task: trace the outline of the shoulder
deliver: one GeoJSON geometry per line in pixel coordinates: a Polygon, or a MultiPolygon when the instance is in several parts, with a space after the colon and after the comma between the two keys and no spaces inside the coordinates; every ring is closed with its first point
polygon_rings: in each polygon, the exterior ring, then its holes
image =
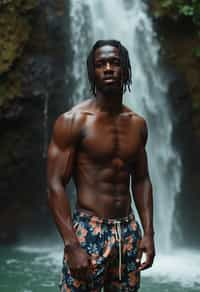
{"type": "Polygon", "coordinates": [[[130,115],[131,119],[131,122],[135,128],[136,126],[141,135],[141,137],[143,141],[144,145],[146,144],[148,136],[148,129],[146,120],[140,115],[129,108],[128,107],[124,107],[124,112],[130,115]]]}
{"type": "Polygon", "coordinates": [[[55,122],[55,127],[58,128],[68,128],[73,126],[74,127],[79,125],[82,124],[82,123],[86,117],[87,111],[86,111],[89,100],[88,100],[81,102],[74,106],[68,111],[60,115],[55,122]]]}
{"type": "Polygon", "coordinates": [[[59,146],[61,148],[65,148],[67,144],[68,144],[71,142],[72,138],[72,126],[74,117],[72,111],[68,111],[60,115],[56,120],[54,124],[53,130],[53,134],[52,138],[53,142],[59,146]]]}
{"type": "Polygon", "coordinates": [[[93,106],[94,108],[94,99],[90,98],[92,99],[88,99],[81,102],[72,108],[73,111],[77,113],[80,117],[84,118],[85,116],[85,118],[89,115],[94,115],[95,113],[93,106]]]}
{"type": "Polygon", "coordinates": [[[61,114],[56,120],[54,124],[53,131],[53,138],[54,142],[55,142],[61,146],[66,147],[66,143],[67,144],[75,143],[80,138],[81,132],[83,128],[88,114],[87,109],[86,111],[87,107],[88,101],[84,101],[76,105],[66,112],[61,114]]]}

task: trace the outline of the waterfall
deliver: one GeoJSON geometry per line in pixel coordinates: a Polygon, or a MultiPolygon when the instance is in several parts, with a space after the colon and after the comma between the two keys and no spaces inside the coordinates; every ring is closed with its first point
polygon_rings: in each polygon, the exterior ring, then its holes
{"type": "Polygon", "coordinates": [[[129,52],[132,64],[133,78],[133,89],[131,93],[127,93],[124,98],[124,103],[131,107],[135,111],[146,119],[147,122],[149,135],[147,147],[147,152],[149,165],[149,169],[154,191],[154,203],[155,225],[157,247],[161,252],[170,251],[173,243],[171,234],[172,228],[175,223],[174,208],[175,210],[175,197],[180,190],[181,172],[181,164],[179,156],[172,147],[172,131],[173,127],[167,100],[167,95],[169,83],[168,79],[165,73],[159,65],[159,45],[152,24],[151,20],[147,12],[147,5],[142,0],[71,0],[71,9],[70,13],[71,21],[71,43],[73,51],[73,67],[74,91],[73,95],[75,103],[88,96],[87,88],[86,59],[89,50],[94,42],[99,39],[116,39],[121,41],[127,48],[129,52]]]}

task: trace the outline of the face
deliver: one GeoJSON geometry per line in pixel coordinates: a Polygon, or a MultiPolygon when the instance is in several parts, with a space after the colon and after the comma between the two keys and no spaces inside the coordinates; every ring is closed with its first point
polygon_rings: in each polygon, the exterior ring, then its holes
{"type": "Polygon", "coordinates": [[[113,91],[117,91],[121,90],[122,84],[121,80],[122,72],[120,61],[119,50],[118,48],[108,45],[106,45],[96,49],[94,58],[95,74],[95,80],[96,88],[99,90],[104,92],[104,93],[113,91]]]}

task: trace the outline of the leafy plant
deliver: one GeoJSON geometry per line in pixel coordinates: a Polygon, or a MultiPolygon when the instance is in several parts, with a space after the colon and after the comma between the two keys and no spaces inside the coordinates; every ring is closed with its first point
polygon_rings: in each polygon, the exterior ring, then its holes
{"type": "Polygon", "coordinates": [[[168,8],[172,6],[173,4],[173,0],[165,0],[161,1],[163,3],[161,3],[163,8],[168,8]]]}
{"type": "Polygon", "coordinates": [[[198,58],[200,58],[200,47],[195,48],[193,50],[193,54],[198,58]]]}
{"type": "Polygon", "coordinates": [[[159,0],[160,3],[163,9],[173,9],[177,14],[179,16],[183,15],[184,16],[189,17],[192,19],[193,23],[200,26],[200,1],[198,0],[159,0]]]}
{"type": "MultiPolygon", "coordinates": [[[[170,15],[171,12],[176,13],[175,14],[177,17],[178,18],[182,16],[187,17],[190,19],[197,29],[197,36],[200,36],[200,0],[157,0],[159,1],[162,8],[162,9],[167,10],[170,15]]],[[[198,47],[194,49],[194,55],[199,58],[200,56],[200,47],[198,47]]]]}

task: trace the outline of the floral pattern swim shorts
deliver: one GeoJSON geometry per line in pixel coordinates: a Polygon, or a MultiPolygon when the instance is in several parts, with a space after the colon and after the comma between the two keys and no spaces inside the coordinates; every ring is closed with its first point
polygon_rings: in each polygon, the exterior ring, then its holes
{"type": "Polygon", "coordinates": [[[73,218],[73,224],[75,231],[81,245],[86,251],[91,258],[92,268],[92,277],[90,283],[81,281],[72,277],[66,259],[63,260],[62,276],[60,286],[61,292],[91,292],[101,291],[104,286],[106,291],[124,291],[134,292],[138,291],[140,280],[140,273],[136,272],[137,266],[136,259],[139,241],[141,240],[141,233],[139,225],[135,220],[135,218],[133,214],[121,219],[102,219],[95,216],[91,216],[82,212],[76,211],[73,218]]]}

